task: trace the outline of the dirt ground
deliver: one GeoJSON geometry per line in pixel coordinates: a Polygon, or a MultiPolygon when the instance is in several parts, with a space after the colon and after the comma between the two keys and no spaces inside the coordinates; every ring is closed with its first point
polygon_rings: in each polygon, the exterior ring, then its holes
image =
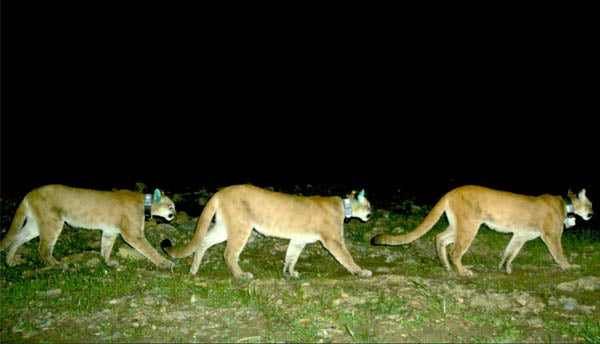
{"type": "MultiPolygon", "coordinates": [[[[240,266],[254,274],[254,280],[246,282],[233,282],[223,258],[224,245],[217,245],[207,252],[197,276],[189,276],[190,259],[179,260],[173,271],[158,270],[119,239],[112,254],[121,262],[114,275],[131,272],[129,267],[135,261],[135,272],[142,282],[138,289],[103,302],[104,306],[85,313],[68,311],[54,313],[45,309],[45,299],[70,299],[58,287],[49,285],[45,293],[29,296],[18,309],[2,308],[1,342],[274,342],[300,342],[304,341],[339,342],[586,342],[584,327],[597,316],[600,305],[600,270],[583,269],[565,272],[558,268],[546,250],[540,257],[532,257],[533,248],[524,248],[513,264],[513,273],[509,275],[496,269],[501,253],[498,249],[508,242],[509,236],[496,248],[487,247],[484,231],[465,257],[465,264],[471,265],[476,276],[466,279],[440,267],[431,236],[402,247],[371,246],[368,239],[380,230],[385,213],[379,212],[370,223],[351,222],[346,225],[346,243],[356,262],[362,267],[373,271],[373,276],[364,279],[352,276],[318,243],[307,245],[295,268],[302,274],[298,280],[284,279],[281,272],[287,244],[286,240],[253,235],[240,259],[240,266]],[[201,301],[214,288],[229,284],[232,290],[258,294],[253,307],[234,298],[229,305],[225,300],[215,306],[201,301]],[[176,301],[161,288],[161,281],[170,279],[181,281],[182,287],[176,301]],[[322,316],[317,319],[305,317],[306,307],[323,307],[322,316]],[[349,238],[360,226],[369,226],[362,238],[349,238]],[[83,334],[74,339],[68,335],[70,329],[83,334]],[[368,317],[357,320],[355,316],[368,317]]],[[[98,255],[100,232],[65,228],[54,252],[70,272],[78,266],[107,269],[98,255]],[[89,242],[89,249],[69,248],[71,242],[89,242]]],[[[145,235],[156,248],[165,236],[182,243],[191,238],[197,218],[180,213],[175,223],[148,222],[145,235]]],[[[24,280],[42,274],[59,274],[64,272],[44,267],[39,260],[35,240],[18,251],[23,262],[21,276],[24,280]]],[[[590,245],[566,253],[569,261],[600,261],[598,246],[590,245]]],[[[12,289],[6,278],[0,277],[0,291],[4,296],[12,289]]],[[[0,269],[1,277],[11,268],[3,265],[0,269]]]]}
{"type": "MultiPolygon", "coordinates": [[[[510,275],[498,271],[495,265],[477,264],[473,266],[475,278],[463,278],[441,268],[433,252],[432,241],[425,240],[407,248],[370,246],[366,243],[346,242],[359,265],[374,271],[371,278],[357,278],[347,273],[319,243],[308,245],[298,262],[297,269],[302,275],[298,281],[280,278],[287,241],[256,235],[248,244],[240,264],[255,275],[254,280],[236,287],[257,290],[266,301],[292,308],[275,308],[289,315],[291,321],[308,322],[315,319],[294,318],[294,314],[302,314],[294,308],[317,303],[324,290],[334,292],[334,309],[344,309],[343,314],[362,313],[366,304],[377,305],[370,314],[369,329],[347,329],[332,320],[329,324],[324,313],[321,328],[314,329],[322,342],[444,342],[473,341],[502,342],[514,340],[525,342],[562,342],[585,341],[582,336],[564,332],[564,328],[581,326],[580,319],[597,313],[600,306],[600,280],[598,276],[586,276],[573,272],[565,273],[546,258],[539,266],[514,264],[514,272],[510,275]],[[285,295],[297,295],[300,291],[304,300],[301,304],[284,302],[285,295]],[[456,309],[470,309],[468,317],[463,317],[456,309]],[[399,305],[394,309],[386,310],[385,301],[399,305]],[[506,320],[515,331],[514,336],[506,331],[506,320]],[[317,278],[326,271],[326,279],[317,278]],[[494,327],[494,317],[500,322],[494,327]]],[[[107,301],[108,307],[90,313],[86,316],[48,313],[37,297],[19,309],[3,309],[2,342],[23,341],[63,342],[64,330],[74,325],[87,329],[88,336],[74,341],[125,341],[244,342],[298,341],[299,335],[289,336],[284,328],[269,328],[269,316],[259,309],[245,306],[212,307],[192,301],[178,304],[167,303],[162,297],[160,288],[153,287],[107,301]],[[105,331],[110,322],[117,329],[123,327],[147,327],[150,334],[142,338],[130,338],[124,330],[105,331]],[[133,307],[135,316],[116,316],[116,314],[130,314],[133,307]]],[[[198,275],[184,281],[196,287],[205,288],[232,279],[222,258],[224,244],[209,249],[198,275]]],[[[173,273],[161,271],[149,264],[141,264],[136,273],[146,279],[166,279],[188,274],[190,260],[181,260],[173,273]]],[[[61,260],[68,265],[104,266],[94,250],[68,255],[61,260]]],[[[156,242],[159,238],[180,233],[182,241],[189,234],[168,224],[147,227],[148,236],[156,242]]],[[[130,260],[141,259],[125,243],[119,243],[114,254],[122,261],[121,270],[130,260]]],[[[23,278],[44,272],[59,273],[30,263],[31,269],[23,270],[23,278]]],[[[35,261],[35,245],[22,249],[21,256],[26,261],[35,261]]],[[[91,241],[97,240],[99,233],[80,231],[78,235],[88,236],[91,241]]],[[[52,287],[45,297],[67,297],[52,287]]],[[[472,256],[489,254],[483,247],[475,248],[472,256]]],[[[192,232],[194,221],[193,217],[185,226],[192,232]]],[[[190,301],[199,296],[191,293],[183,298],[190,301]]],[[[5,293],[9,288],[4,281],[2,289],[5,293]]],[[[73,232],[65,231],[63,235],[67,237],[73,232]]]]}

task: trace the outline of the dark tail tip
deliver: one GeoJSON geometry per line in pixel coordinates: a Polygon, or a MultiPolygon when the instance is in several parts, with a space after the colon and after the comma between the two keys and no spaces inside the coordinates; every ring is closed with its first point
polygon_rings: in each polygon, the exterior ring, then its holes
{"type": "Polygon", "coordinates": [[[172,244],[170,240],[168,239],[164,239],[160,244],[160,245],[163,250],[172,246],[172,244]]]}
{"type": "Polygon", "coordinates": [[[374,245],[379,245],[378,240],[379,235],[375,235],[377,236],[372,237],[370,241],[371,244],[374,245]]]}

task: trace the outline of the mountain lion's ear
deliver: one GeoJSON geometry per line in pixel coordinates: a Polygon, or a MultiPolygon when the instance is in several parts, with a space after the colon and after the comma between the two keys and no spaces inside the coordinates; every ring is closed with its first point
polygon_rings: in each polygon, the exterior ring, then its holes
{"type": "Polygon", "coordinates": [[[359,192],[358,197],[359,200],[364,198],[364,196],[365,190],[363,189],[359,192]]]}
{"type": "Polygon", "coordinates": [[[156,202],[160,202],[162,197],[161,192],[157,187],[154,191],[154,201],[156,202]]]}
{"type": "Polygon", "coordinates": [[[585,189],[581,189],[578,194],[578,198],[581,199],[585,198],[586,189],[585,191],[585,189]]]}

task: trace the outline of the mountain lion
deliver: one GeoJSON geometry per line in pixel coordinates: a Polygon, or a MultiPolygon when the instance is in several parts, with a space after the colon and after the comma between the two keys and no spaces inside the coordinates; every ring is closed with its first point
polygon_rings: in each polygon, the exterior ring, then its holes
{"type": "Polygon", "coordinates": [[[190,274],[196,274],[205,251],[214,245],[227,241],[224,258],[232,274],[238,279],[252,279],[253,275],[242,270],[238,263],[239,256],[246,244],[253,229],[266,236],[290,239],[286,254],[283,272],[286,277],[296,278],[300,275],[294,269],[297,260],[306,244],[320,241],[324,246],[350,273],[363,277],[371,276],[371,271],[363,269],[355,263],[344,242],[344,218],[356,217],[367,222],[371,217],[371,207],[362,190],[357,194],[353,192],[343,199],[336,196],[327,197],[317,196],[298,196],[267,190],[248,184],[225,187],[214,194],[207,203],[198,219],[196,229],[192,239],[186,246],[174,249],[169,239],[165,239],[161,244],[166,253],[175,258],[182,258],[195,254],[190,270],[190,274]],[[210,225],[214,216],[214,225],[210,225]]]}
{"type": "Polygon", "coordinates": [[[461,259],[468,249],[482,224],[498,232],[514,233],[505,250],[499,268],[505,267],[508,274],[512,272],[511,263],[526,241],[541,237],[554,259],[562,269],[578,268],[579,266],[569,264],[564,257],[561,239],[564,225],[567,229],[575,224],[574,213],[587,221],[593,216],[592,204],[586,196],[584,188],[575,195],[569,190],[567,197],[555,196],[546,194],[538,196],[528,196],[471,185],[467,185],[452,190],[442,197],[419,226],[411,232],[401,235],[393,235],[379,234],[372,239],[373,245],[398,245],[407,244],[421,237],[431,229],[445,212],[448,222],[448,227],[436,236],[437,253],[444,267],[450,271],[446,249],[447,245],[454,243],[450,253],[450,259],[460,275],[471,277],[473,273],[462,265],[461,259]]]}
{"type": "Polygon", "coordinates": [[[160,268],[172,268],[174,263],[164,258],[147,240],[144,235],[144,220],[158,215],[169,221],[175,217],[176,212],[174,202],[157,188],[152,195],[127,190],[105,191],[77,188],[54,184],[40,187],[29,192],[23,199],[17,209],[8,232],[0,243],[0,250],[9,247],[6,259],[9,266],[16,266],[15,253],[19,247],[30,240],[39,236],[39,254],[48,265],[58,265],[58,261],[53,256],[53,249],[65,222],[72,227],[102,230],[101,255],[109,266],[117,265],[118,261],[108,260],[116,239],[119,233],[126,242],[160,268]]]}

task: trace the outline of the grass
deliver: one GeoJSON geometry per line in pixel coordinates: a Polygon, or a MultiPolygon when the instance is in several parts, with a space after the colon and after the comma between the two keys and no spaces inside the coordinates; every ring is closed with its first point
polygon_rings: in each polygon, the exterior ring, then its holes
{"type": "MultiPolygon", "coordinates": [[[[395,247],[371,247],[368,238],[376,224],[390,232],[413,229],[427,213],[428,207],[415,207],[406,202],[393,207],[397,212],[377,210],[371,222],[352,221],[346,224],[346,238],[358,264],[374,271],[374,278],[360,279],[350,276],[320,244],[307,245],[296,266],[302,277],[296,280],[285,280],[282,273],[285,251],[272,249],[287,242],[279,239],[259,237],[245,249],[240,258],[241,267],[256,276],[252,281],[233,281],[222,257],[224,245],[217,245],[207,252],[197,276],[188,274],[191,258],[179,260],[174,271],[157,270],[148,260],[119,259],[121,266],[111,269],[102,262],[89,264],[97,255],[100,231],[64,230],[54,253],[58,259],[82,255],[64,268],[45,268],[37,254],[37,239],[27,244],[21,251],[26,263],[15,267],[6,267],[4,255],[0,257],[1,341],[52,342],[93,341],[235,342],[485,342],[489,343],[542,341],[549,342],[569,341],[594,343],[600,340],[600,326],[596,315],[600,294],[598,290],[570,293],[554,288],[558,283],[573,281],[586,276],[597,276],[600,257],[599,231],[583,226],[564,233],[563,242],[568,259],[582,266],[580,270],[565,272],[556,267],[542,240],[528,242],[514,261],[512,276],[499,272],[496,267],[511,236],[482,228],[464,260],[465,265],[473,265],[476,277],[471,279],[461,278],[441,267],[435,252],[433,237],[446,227],[443,219],[431,232],[411,245],[395,247]],[[557,300],[570,296],[583,306],[596,306],[596,312],[587,312],[583,309],[567,310],[557,300]]],[[[147,231],[151,243],[161,242],[160,232],[147,231]]],[[[6,231],[9,219],[3,207],[2,232],[6,231]]],[[[6,202],[10,212],[16,203],[6,202]]],[[[126,244],[119,240],[114,250],[126,244]]],[[[181,239],[191,233],[181,232],[181,239]]]]}

